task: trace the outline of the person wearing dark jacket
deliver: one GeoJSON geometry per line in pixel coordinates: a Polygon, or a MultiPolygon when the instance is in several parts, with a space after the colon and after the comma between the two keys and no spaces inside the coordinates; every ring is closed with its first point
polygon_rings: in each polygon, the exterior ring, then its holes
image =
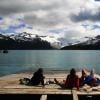
{"type": "Polygon", "coordinates": [[[24,78],[19,80],[20,82],[20,84],[28,85],[32,85],[35,86],[40,84],[44,86],[44,79],[45,77],[43,75],[43,70],[44,69],[40,68],[34,73],[33,74],[33,75],[31,79],[28,78],[24,78]]]}
{"type": "Polygon", "coordinates": [[[43,69],[41,68],[39,68],[33,75],[30,81],[30,84],[33,85],[37,85],[42,84],[44,87],[44,79],[45,77],[43,75],[43,69]]]}

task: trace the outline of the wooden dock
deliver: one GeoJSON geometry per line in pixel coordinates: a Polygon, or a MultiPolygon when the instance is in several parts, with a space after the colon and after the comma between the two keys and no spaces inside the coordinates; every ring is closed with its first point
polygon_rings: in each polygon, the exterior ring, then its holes
{"type": "MultiPolygon", "coordinates": [[[[73,96],[73,100],[78,100],[78,96],[96,96],[96,95],[100,96],[100,86],[96,87],[92,87],[92,88],[88,86],[85,86],[78,91],[75,89],[73,90],[63,89],[57,85],[55,84],[50,84],[45,85],[45,87],[40,86],[42,85],[38,86],[28,86],[19,84],[19,79],[24,78],[22,77],[26,77],[30,78],[31,76],[31,74],[27,73],[22,73],[18,74],[15,74],[2,77],[0,77],[0,95],[9,94],[13,94],[11,95],[15,94],[19,95],[23,94],[38,95],[42,95],[41,98],[41,100],[45,100],[47,99],[47,95],[71,95],[73,96]],[[46,99],[43,99],[44,98],[46,99]]],[[[66,78],[66,74],[52,74],[50,75],[45,75],[46,81],[51,80],[52,82],[54,78],[57,78],[58,80],[62,80],[66,78]]]]}

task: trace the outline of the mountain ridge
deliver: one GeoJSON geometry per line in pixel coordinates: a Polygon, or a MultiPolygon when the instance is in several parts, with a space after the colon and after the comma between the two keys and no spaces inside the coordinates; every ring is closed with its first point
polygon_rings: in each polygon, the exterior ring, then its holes
{"type": "Polygon", "coordinates": [[[51,46],[51,45],[48,41],[44,40],[42,40],[38,35],[34,35],[36,36],[32,38],[30,37],[24,37],[28,34],[24,33],[23,34],[19,34],[15,35],[14,34],[10,35],[4,35],[0,34],[0,49],[8,49],[17,50],[15,49],[21,50],[28,49],[29,50],[34,49],[32,50],[37,50],[41,49],[46,50],[51,49],[49,50],[55,49],[55,48],[51,46]]]}
{"type": "Polygon", "coordinates": [[[79,43],[72,45],[62,47],[61,50],[100,50],[100,35],[98,35],[94,37],[84,37],[89,39],[84,42],[79,43]]]}
{"type": "Polygon", "coordinates": [[[49,42],[51,38],[52,41],[52,35],[51,37],[47,35],[41,35],[41,36],[37,34],[35,34],[23,32],[24,33],[12,34],[7,35],[1,34],[0,35],[0,49],[12,49],[17,50],[15,49],[22,50],[26,49],[31,50],[31,49],[34,50],[52,50],[56,49],[57,51],[57,49],[64,50],[100,50],[100,35],[98,35],[94,37],[83,37],[87,39],[84,41],[80,41],[73,43],[64,43],[67,45],[62,47],[61,46],[61,42],[66,42],[67,41],[62,38],[58,38],[58,40],[52,43],[49,42]]]}

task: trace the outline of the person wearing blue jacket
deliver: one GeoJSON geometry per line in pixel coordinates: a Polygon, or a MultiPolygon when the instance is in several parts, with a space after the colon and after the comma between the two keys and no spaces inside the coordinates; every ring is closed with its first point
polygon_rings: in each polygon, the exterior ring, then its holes
{"type": "Polygon", "coordinates": [[[85,84],[92,86],[95,86],[100,84],[100,79],[95,76],[95,72],[94,69],[91,70],[90,75],[87,75],[84,69],[82,71],[82,75],[80,79],[80,86],[83,86],[85,84]]]}

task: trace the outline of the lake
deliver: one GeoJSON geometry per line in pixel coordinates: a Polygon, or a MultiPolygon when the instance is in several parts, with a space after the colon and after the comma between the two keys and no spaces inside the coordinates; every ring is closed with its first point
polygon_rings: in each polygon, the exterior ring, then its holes
{"type": "Polygon", "coordinates": [[[24,71],[33,71],[41,67],[44,68],[45,72],[47,70],[69,70],[74,67],[74,68],[79,69],[85,68],[90,70],[90,69],[94,68],[96,72],[100,74],[100,51],[98,50],[9,50],[8,53],[5,54],[1,52],[0,55],[0,75],[5,75],[14,73],[24,71]]]}

